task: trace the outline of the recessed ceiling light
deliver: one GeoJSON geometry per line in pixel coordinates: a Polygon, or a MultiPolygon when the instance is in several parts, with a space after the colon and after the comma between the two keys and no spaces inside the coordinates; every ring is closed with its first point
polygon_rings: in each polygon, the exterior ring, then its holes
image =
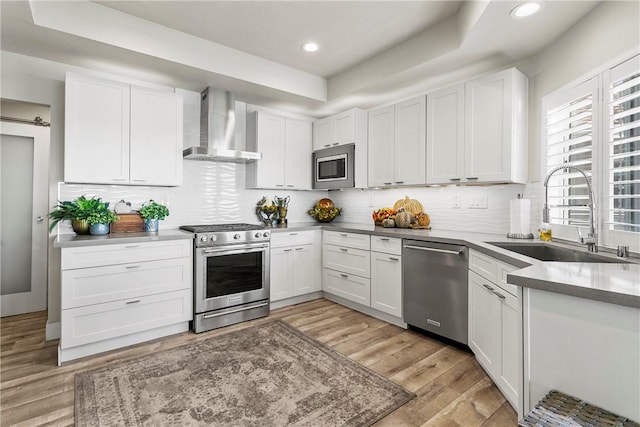
{"type": "Polygon", "coordinates": [[[510,16],[515,19],[520,19],[528,17],[537,13],[541,10],[543,5],[542,2],[536,1],[528,1],[523,3],[522,3],[517,6],[510,11],[510,16]]]}
{"type": "Polygon", "coordinates": [[[307,42],[301,45],[301,48],[303,51],[312,53],[315,52],[319,50],[319,46],[317,43],[313,42],[309,41],[311,42],[307,42]]]}

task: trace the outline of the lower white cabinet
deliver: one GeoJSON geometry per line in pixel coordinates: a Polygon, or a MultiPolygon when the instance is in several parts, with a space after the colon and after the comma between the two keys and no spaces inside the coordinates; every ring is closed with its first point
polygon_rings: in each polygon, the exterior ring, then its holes
{"type": "Polygon", "coordinates": [[[371,299],[370,294],[370,279],[351,274],[348,274],[326,268],[323,268],[323,289],[327,292],[357,303],[361,304],[365,306],[370,306],[371,299]]]}
{"type": "Polygon", "coordinates": [[[474,353],[478,362],[486,371],[513,407],[517,410],[521,405],[521,384],[519,380],[522,359],[520,337],[518,331],[521,326],[521,302],[516,294],[511,293],[518,288],[513,285],[504,286],[500,284],[503,273],[516,268],[472,250],[470,258],[469,285],[469,346],[474,353]],[[479,260],[483,261],[479,265],[483,266],[483,270],[474,271],[479,260]],[[494,282],[479,274],[485,274],[498,279],[494,282]]]}
{"type": "Polygon", "coordinates": [[[370,274],[371,270],[370,253],[370,235],[354,233],[341,233],[329,231],[324,231],[323,239],[322,263],[323,267],[322,284],[323,291],[366,306],[370,306],[371,297],[370,292],[370,274]]]}
{"type": "Polygon", "coordinates": [[[192,307],[193,301],[192,242],[189,238],[183,240],[62,248],[61,293],[61,337],[59,347],[58,363],[188,330],[193,313],[192,307]]]}
{"type": "Polygon", "coordinates": [[[320,272],[321,267],[320,252],[321,230],[316,230],[306,231],[275,233],[272,236],[270,256],[270,301],[273,302],[322,290],[320,272]]]}
{"type": "Polygon", "coordinates": [[[387,238],[373,235],[371,245],[372,249],[371,256],[371,307],[394,316],[402,318],[402,272],[401,239],[397,238],[387,238]]]}

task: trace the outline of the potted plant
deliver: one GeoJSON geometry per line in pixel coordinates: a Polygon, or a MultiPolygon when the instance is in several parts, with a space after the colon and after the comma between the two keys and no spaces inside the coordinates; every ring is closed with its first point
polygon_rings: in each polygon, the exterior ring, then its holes
{"type": "Polygon", "coordinates": [[[108,209],[109,203],[104,203],[104,208],[100,208],[90,213],[86,221],[89,223],[90,234],[95,235],[102,235],[109,234],[110,230],[110,224],[118,219],[114,212],[108,209]]]}
{"type": "Polygon", "coordinates": [[[148,201],[143,203],[139,211],[144,221],[144,230],[147,232],[157,232],[159,227],[158,222],[165,219],[169,214],[168,208],[164,205],[158,203],[151,199],[148,201]]]}
{"type": "Polygon", "coordinates": [[[108,203],[103,202],[100,198],[93,197],[89,199],[83,195],[72,201],[63,201],[58,203],[55,207],[53,211],[49,213],[49,217],[53,220],[49,227],[50,233],[60,221],[67,220],[71,221],[72,229],[78,234],[90,234],[90,224],[88,221],[89,216],[94,213],[108,210],[108,203]]]}

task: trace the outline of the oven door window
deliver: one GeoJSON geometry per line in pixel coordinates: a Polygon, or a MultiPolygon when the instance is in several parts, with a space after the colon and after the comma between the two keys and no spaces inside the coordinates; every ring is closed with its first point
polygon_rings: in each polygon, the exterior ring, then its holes
{"type": "Polygon", "coordinates": [[[236,294],[248,291],[258,290],[263,287],[263,251],[247,253],[211,256],[206,259],[206,299],[222,296],[236,294]]]}
{"type": "Polygon", "coordinates": [[[346,179],[346,156],[335,156],[328,158],[318,159],[318,165],[317,170],[318,176],[318,180],[327,180],[346,179]]]}

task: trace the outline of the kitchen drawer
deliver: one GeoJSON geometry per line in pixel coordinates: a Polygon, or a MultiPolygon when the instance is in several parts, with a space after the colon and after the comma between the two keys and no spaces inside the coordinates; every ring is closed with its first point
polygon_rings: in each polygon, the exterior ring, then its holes
{"type": "Polygon", "coordinates": [[[470,249],[469,254],[469,269],[493,283],[497,283],[498,281],[497,271],[498,271],[496,259],[490,256],[476,250],[470,249]]]}
{"type": "Polygon", "coordinates": [[[398,238],[393,238],[377,236],[371,236],[371,251],[386,253],[388,254],[401,255],[402,251],[402,239],[398,238]]]}
{"type": "Polygon", "coordinates": [[[358,303],[366,306],[370,306],[370,280],[359,276],[347,274],[325,268],[323,271],[323,291],[358,303]]]}
{"type": "Polygon", "coordinates": [[[298,231],[276,232],[271,234],[271,238],[270,242],[271,248],[312,244],[314,243],[314,233],[318,232],[320,231],[298,231]]]}
{"type": "Polygon", "coordinates": [[[192,320],[192,289],[178,291],[170,292],[144,297],[63,310],[61,316],[61,336],[60,347],[64,349],[119,337],[181,322],[192,320]]]}
{"type": "Polygon", "coordinates": [[[511,284],[507,283],[507,274],[520,268],[509,264],[498,260],[496,260],[497,273],[496,274],[497,279],[496,284],[517,298],[518,292],[518,286],[511,284]]]}
{"type": "Polygon", "coordinates": [[[368,278],[370,277],[370,251],[330,245],[323,245],[323,267],[328,268],[349,274],[353,274],[368,278]]]}
{"type": "Polygon", "coordinates": [[[167,259],[187,257],[191,257],[193,241],[190,239],[182,239],[178,240],[171,240],[139,243],[99,245],[82,247],[62,248],[61,253],[61,269],[65,270],[81,268],[104,266],[167,259]]]}
{"type": "Polygon", "coordinates": [[[323,234],[324,244],[336,245],[356,249],[370,250],[370,236],[365,234],[349,233],[344,232],[324,231],[323,234]]]}
{"type": "Polygon", "coordinates": [[[72,308],[144,296],[183,289],[191,289],[193,284],[192,263],[191,258],[179,258],[167,260],[144,262],[92,268],[68,270],[62,271],[61,301],[62,309],[72,308]]]}

